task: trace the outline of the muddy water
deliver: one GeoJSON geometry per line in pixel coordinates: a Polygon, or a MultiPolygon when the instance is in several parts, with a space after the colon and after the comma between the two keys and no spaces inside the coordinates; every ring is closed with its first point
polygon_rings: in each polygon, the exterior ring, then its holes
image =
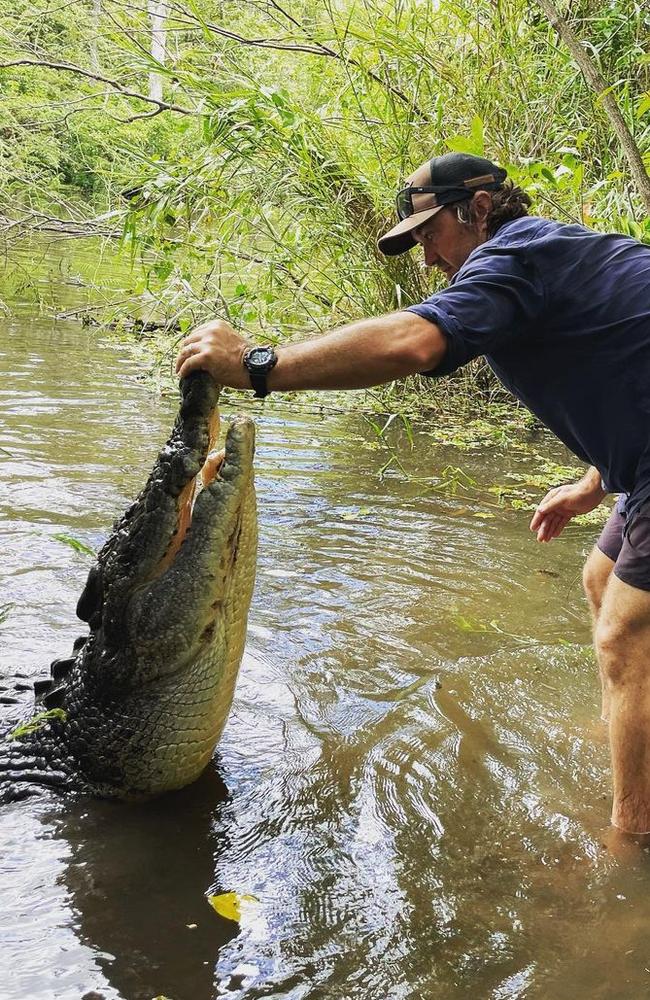
{"type": "MultiPolygon", "coordinates": [[[[410,477],[378,474],[391,455],[359,418],[290,412],[275,405],[259,410],[258,485],[261,537],[258,583],[235,704],[213,768],[195,787],[143,807],[91,802],[69,805],[49,797],[4,808],[1,818],[0,1000],[76,1000],[87,995],[126,1000],[278,997],[287,1000],[404,1000],[629,998],[650,995],[650,865],[619,865],[600,846],[610,804],[606,739],[597,718],[597,685],[579,586],[579,564],[593,541],[590,529],[574,529],[551,547],[536,546],[526,528],[527,514],[488,508],[487,494],[468,497],[432,491],[429,479],[456,465],[485,485],[506,475],[515,459],[489,449],[467,455],[435,446],[422,427],[412,449],[394,433],[410,477]],[[217,917],[205,895],[232,891],[253,896],[238,924],[217,917]]],[[[90,561],[56,535],[98,547],[114,516],[140,487],[173,416],[174,405],[150,395],[122,350],[76,324],[35,317],[33,304],[18,302],[0,332],[2,604],[14,605],[1,630],[2,675],[38,675],[79,634],[73,610],[90,561]]]]}

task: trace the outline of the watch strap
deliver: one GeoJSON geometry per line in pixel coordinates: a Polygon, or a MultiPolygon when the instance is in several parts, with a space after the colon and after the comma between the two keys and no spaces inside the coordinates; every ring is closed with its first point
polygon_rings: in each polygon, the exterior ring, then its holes
{"type": "Polygon", "coordinates": [[[270,392],[267,383],[267,375],[277,363],[277,356],[272,346],[268,345],[264,347],[251,347],[244,353],[242,361],[244,366],[248,372],[250,382],[256,398],[265,398],[270,392]],[[263,362],[253,360],[254,355],[264,353],[268,356],[263,362]]]}
{"type": "Polygon", "coordinates": [[[254,390],[254,396],[257,398],[264,398],[269,394],[269,390],[267,386],[267,373],[262,374],[252,373],[249,369],[249,376],[251,384],[254,390]]]}

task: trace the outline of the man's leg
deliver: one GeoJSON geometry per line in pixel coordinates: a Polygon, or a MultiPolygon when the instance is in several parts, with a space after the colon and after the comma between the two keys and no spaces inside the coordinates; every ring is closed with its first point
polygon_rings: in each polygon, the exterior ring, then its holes
{"type": "Polygon", "coordinates": [[[606,586],[595,631],[595,642],[600,666],[609,695],[610,740],[613,776],[613,802],[612,823],[621,830],[636,834],[650,832],[650,591],[631,586],[612,574],[606,586]]]}
{"type": "MultiPolygon", "coordinates": [[[[614,560],[610,558],[595,545],[585,564],[583,571],[583,585],[591,615],[594,634],[598,623],[604,594],[614,566],[614,560]]],[[[602,696],[601,709],[601,718],[605,721],[609,721],[609,693],[607,683],[602,667],[599,663],[602,696]]]]}

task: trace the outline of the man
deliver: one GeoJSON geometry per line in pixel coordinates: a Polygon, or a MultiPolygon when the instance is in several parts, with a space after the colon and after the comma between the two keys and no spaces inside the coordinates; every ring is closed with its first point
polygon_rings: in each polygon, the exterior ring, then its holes
{"type": "Polygon", "coordinates": [[[205,323],[184,340],[176,364],[180,376],[205,367],[221,385],[254,389],[259,397],[272,390],[359,388],[373,386],[417,372],[440,378],[477,356],[484,354],[500,380],[591,467],[578,483],[551,490],[537,509],[530,525],[542,543],[557,537],[573,516],[596,508],[608,491],[623,494],[586,564],[584,582],[594,621],[594,636],[603,690],[603,717],[609,721],[614,793],[612,824],[634,837],[650,832],[650,248],[630,239],[528,216],[528,196],[506,181],[506,172],[488,160],[463,154],[448,154],[425,162],[407,181],[397,198],[399,221],[378,243],[385,255],[401,254],[420,244],[426,265],[444,271],[450,285],[420,304],[386,316],[358,321],[326,335],[279,348],[251,348],[226,322],[205,323]]]}

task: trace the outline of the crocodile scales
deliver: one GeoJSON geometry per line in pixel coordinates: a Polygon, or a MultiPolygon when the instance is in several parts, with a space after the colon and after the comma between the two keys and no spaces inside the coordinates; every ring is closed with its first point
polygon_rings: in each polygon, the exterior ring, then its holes
{"type": "Polygon", "coordinates": [[[181,382],[181,406],[169,439],[160,452],[144,489],[115,525],[95,561],[77,606],[77,615],[90,630],[75,642],[71,656],[52,662],[49,679],[35,682],[35,703],[31,720],[7,730],[0,744],[0,801],[13,801],[47,787],[118,799],[141,799],[183,787],[196,779],[210,760],[228,716],[245,641],[247,615],[254,585],[257,533],[253,476],[254,426],[250,419],[238,416],[229,426],[223,452],[213,452],[219,429],[218,388],[207,373],[197,372],[181,382]]]}

